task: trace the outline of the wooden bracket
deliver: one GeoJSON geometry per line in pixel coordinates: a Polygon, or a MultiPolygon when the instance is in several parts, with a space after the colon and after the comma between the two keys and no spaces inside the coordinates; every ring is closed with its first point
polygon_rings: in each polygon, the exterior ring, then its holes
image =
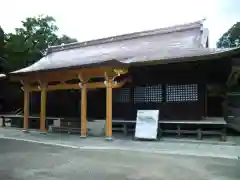
{"type": "Polygon", "coordinates": [[[85,83],[86,85],[87,83],[89,79],[90,78],[86,77],[81,73],[80,74],[79,72],[78,77],[80,81],[78,84],[81,89],[85,83]]]}
{"type": "Polygon", "coordinates": [[[79,77],[80,82],[84,82],[84,78],[82,74],[78,74],[78,79],[79,77]]]}
{"type": "Polygon", "coordinates": [[[115,78],[120,76],[124,74],[127,74],[128,73],[128,69],[121,68],[119,69],[113,69],[114,73],[116,73],[116,74],[113,78],[113,82],[115,79],[115,78]]]}
{"type": "Polygon", "coordinates": [[[78,75],[79,80],[83,83],[87,83],[89,79],[90,78],[85,76],[81,73],[79,74],[78,75]]]}
{"type": "MultiPolygon", "coordinates": [[[[111,71],[105,71],[104,75],[105,79],[105,81],[109,81],[109,80],[113,81],[111,82],[116,85],[117,83],[115,80],[115,79],[123,74],[124,74],[128,73],[128,69],[122,68],[118,69],[111,69],[111,71]]],[[[106,86],[106,82],[104,83],[106,86]]]]}
{"type": "Polygon", "coordinates": [[[104,79],[107,80],[108,80],[109,77],[108,76],[107,72],[104,72],[104,79]]]}
{"type": "Polygon", "coordinates": [[[110,83],[112,87],[113,83],[115,85],[117,85],[117,81],[116,83],[115,78],[119,76],[117,73],[117,75],[114,73],[115,74],[111,73],[112,74],[105,72],[104,74],[105,82],[104,80],[104,85],[107,87],[109,84],[110,83]]]}
{"type": "Polygon", "coordinates": [[[47,84],[49,84],[47,82],[43,82],[40,80],[38,80],[39,86],[38,84],[38,89],[41,90],[44,88],[47,88],[47,84]]]}
{"type": "Polygon", "coordinates": [[[24,81],[22,80],[20,80],[21,84],[24,85],[24,81]]]}
{"type": "Polygon", "coordinates": [[[113,69],[114,72],[119,76],[123,74],[124,74],[128,73],[128,69],[124,68],[120,68],[118,69],[113,69]]]}
{"type": "Polygon", "coordinates": [[[83,88],[83,85],[86,83],[79,82],[78,84],[80,88],[83,88]]]}
{"type": "Polygon", "coordinates": [[[22,84],[21,89],[22,91],[27,90],[29,90],[29,86],[30,87],[28,83],[26,82],[23,81],[25,80],[20,80],[21,84],[22,84]]]}

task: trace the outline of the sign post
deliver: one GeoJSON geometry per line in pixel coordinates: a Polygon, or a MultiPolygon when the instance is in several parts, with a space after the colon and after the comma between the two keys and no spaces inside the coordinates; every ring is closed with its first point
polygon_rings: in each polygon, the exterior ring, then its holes
{"type": "Polygon", "coordinates": [[[135,132],[135,138],[144,139],[157,139],[158,123],[159,111],[157,110],[138,110],[137,113],[137,118],[135,132]]]}

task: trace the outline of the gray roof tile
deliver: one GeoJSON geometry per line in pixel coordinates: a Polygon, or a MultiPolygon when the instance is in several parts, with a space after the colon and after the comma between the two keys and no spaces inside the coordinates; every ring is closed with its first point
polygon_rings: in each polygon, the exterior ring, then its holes
{"type": "Polygon", "coordinates": [[[206,42],[206,34],[203,33],[202,22],[197,22],[166,28],[141,32],[107,38],[79,43],[74,43],[61,46],[50,47],[47,55],[32,65],[11,73],[26,73],[30,72],[51,70],[65,68],[79,67],[97,65],[111,61],[123,65],[132,65],[144,63],[151,61],[154,61],[160,63],[167,60],[169,62],[190,57],[194,57],[210,55],[233,50],[223,50],[204,48],[203,42],[206,42]]]}

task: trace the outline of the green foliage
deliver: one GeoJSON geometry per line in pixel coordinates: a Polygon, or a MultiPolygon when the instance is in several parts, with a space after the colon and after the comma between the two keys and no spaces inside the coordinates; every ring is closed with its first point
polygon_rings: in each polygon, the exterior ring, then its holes
{"type": "Polygon", "coordinates": [[[1,58],[3,54],[4,40],[4,32],[0,26],[0,56],[1,58]]]}
{"type": "Polygon", "coordinates": [[[225,33],[223,35],[219,40],[217,43],[217,47],[220,48],[225,48],[240,47],[240,22],[238,22],[235,24],[225,33]]]}
{"type": "Polygon", "coordinates": [[[22,68],[28,66],[32,64],[44,56],[47,48],[54,45],[59,45],[63,43],[76,42],[76,39],[72,39],[64,34],[61,38],[56,35],[58,28],[54,18],[49,16],[37,16],[39,17],[27,18],[22,22],[22,27],[15,29],[15,33],[6,34],[5,39],[5,52],[8,66],[7,71],[11,71],[22,68]]]}
{"type": "Polygon", "coordinates": [[[0,73],[3,71],[5,63],[4,54],[4,32],[0,26],[0,73]]]}
{"type": "Polygon", "coordinates": [[[62,37],[58,38],[57,42],[54,44],[59,45],[63,43],[65,44],[77,42],[77,39],[73,39],[67,36],[68,35],[63,35],[62,37]]]}

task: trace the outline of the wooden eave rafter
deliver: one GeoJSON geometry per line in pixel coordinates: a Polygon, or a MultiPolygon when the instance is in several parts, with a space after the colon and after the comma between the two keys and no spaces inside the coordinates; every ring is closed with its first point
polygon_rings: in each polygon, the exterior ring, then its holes
{"type": "Polygon", "coordinates": [[[14,81],[18,81],[23,80],[26,82],[31,83],[38,82],[39,80],[43,82],[47,82],[47,83],[55,81],[60,81],[62,82],[74,79],[78,79],[80,74],[84,75],[84,77],[94,78],[95,77],[104,77],[105,73],[106,73],[110,76],[116,76],[116,73],[113,68],[107,67],[101,67],[99,68],[84,68],[72,69],[67,71],[63,71],[45,72],[36,72],[24,75],[12,75],[10,78],[10,80],[14,81]]]}

